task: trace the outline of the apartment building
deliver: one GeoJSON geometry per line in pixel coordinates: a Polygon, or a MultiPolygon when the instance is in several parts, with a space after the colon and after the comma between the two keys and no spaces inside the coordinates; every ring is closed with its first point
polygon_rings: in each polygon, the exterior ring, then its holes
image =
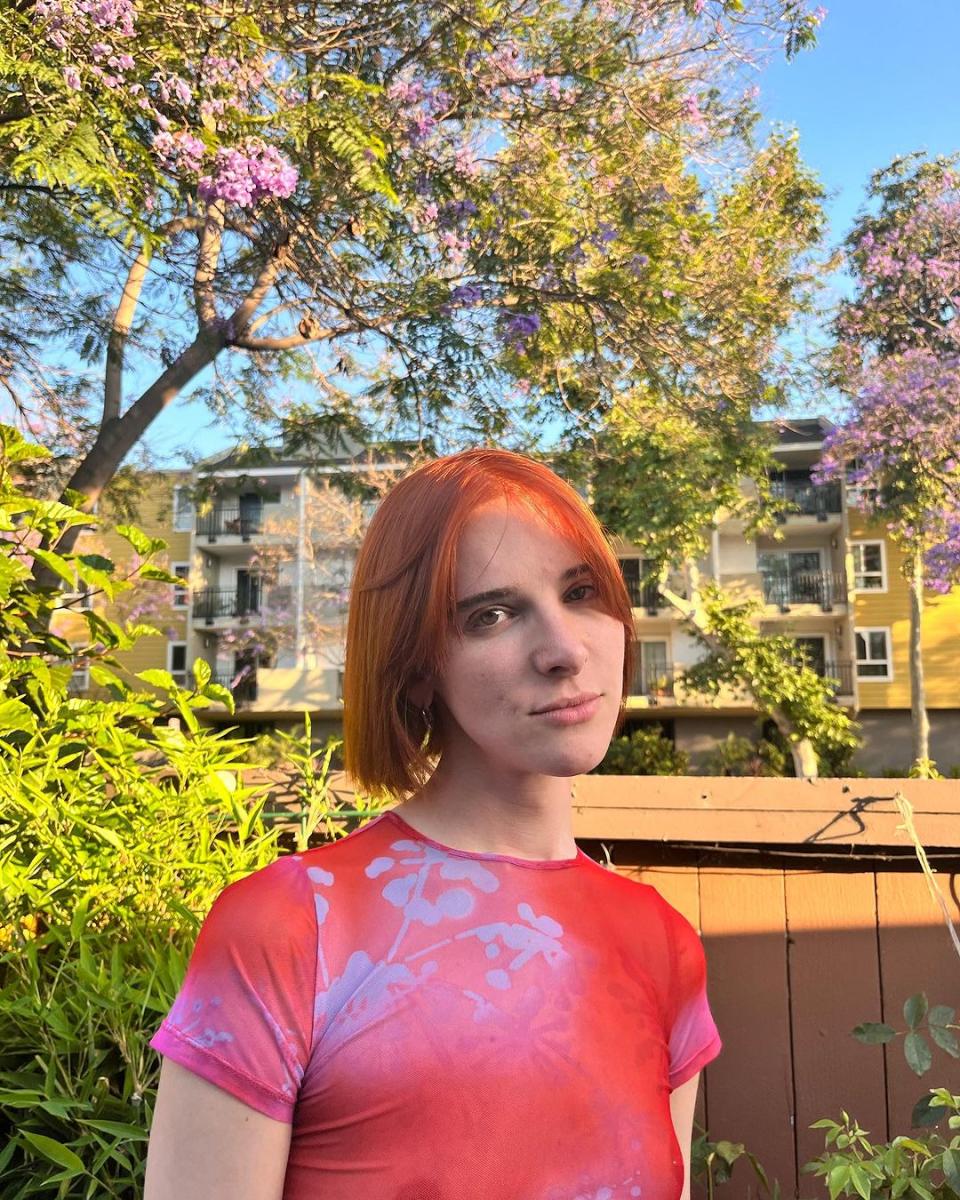
{"type": "MultiPolygon", "coordinates": [[[[278,452],[256,465],[235,454],[210,458],[191,471],[155,475],[144,490],[139,525],[170,543],[168,568],[183,579],[182,587],[142,589],[153,598],[118,604],[163,630],[161,638],[144,638],[123,659],[131,671],[160,666],[184,683],[193,660],[201,657],[236,700],[234,717],[219,705],[205,712],[208,721],[243,725],[250,730],[291,727],[308,711],[318,737],[341,730],[341,690],[348,596],[358,535],[356,507],[342,501],[329,480],[352,472],[385,482],[410,461],[405,447],[396,444],[373,460],[357,446],[311,461],[278,452]]],[[[899,554],[881,527],[869,523],[842,485],[815,486],[809,477],[830,426],[822,417],[778,422],[774,493],[784,501],[778,527],[783,538],[748,539],[740,520],[720,520],[700,567],[701,577],[716,579],[735,596],[762,601],[758,627],[765,632],[792,636],[813,668],[832,681],[838,701],[859,716],[866,741],[854,762],[867,771],[906,767],[910,762],[909,602],[899,554]]],[[[757,712],[743,696],[727,689],[715,700],[684,689],[683,674],[702,652],[680,617],[648,584],[638,548],[622,541],[617,549],[633,603],[638,646],[627,724],[658,721],[696,766],[730,731],[755,737],[757,712]]],[[[926,595],[923,634],[932,755],[944,769],[960,763],[960,683],[954,664],[960,641],[960,587],[946,596],[926,595]]],[[[109,529],[100,535],[103,551],[122,564],[130,549],[109,529]]],[[[688,583],[679,572],[669,583],[682,594],[688,583]]],[[[90,681],[79,671],[74,685],[81,690],[90,681]]],[[[372,512],[374,487],[360,515],[372,512]]]]}
{"type": "MultiPolygon", "coordinates": [[[[785,502],[778,524],[782,538],[746,538],[741,520],[723,519],[712,533],[709,553],[698,564],[702,577],[716,580],[736,597],[760,601],[759,630],[792,637],[810,665],[833,684],[837,701],[856,714],[863,726],[864,744],[853,763],[869,772],[909,767],[911,730],[908,659],[909,601],[906,583],[899,569],[902,558],[881,527],[864,517],[843,484],[815,485],[810,478],[831,423],[823,418],[778,421],[775,455],[780,469],[773,479],[774,494],[785,502]]],[[[757,713],[750,701],[726,689],[715,700],[683,689],[683,673],[702,653],[677,611],[663,602],[654,586],[640,585],[645,573],[639,549],[621,541],[618,549],[625,578],[633,596],[638,645],[628,724],[657,720],[696,766],[730,732],[755,738],[757,713]]],[[[943,597],[927,592],[922,626],[932,755],[946,770],[960,762],[960,680],[954,664],[960,644],[960,587],[943,597]]],[[[671,589],[684,593],[687,580],[676,574],[670,581],[671,589]]]]}
{"type": "MultiPolygon", "coordinates": [[[[128,670],[161,668],[186,685],[195,659],[207,661],[214,679],[232,692],[236,709],[232,716],[223,705],[214,705],[199,714],[209,723],[242,725],[248,732],[297,726],[308,711],[316,738],[340,731],[342,720],[342,681],[348,593],[363,524],[375,508],[377,492],[409,462],[409,447],[397,442],[375,455],[356,445],[314,451],[308,458],[277,451],[253,459],[249,454],[232,453],[204,460],[191,471],[159,473],[146,478],[137,525],[170,544],[163,565],[184,581],[181,587],[142,583],[131,600],[121,597],[107,609],[114,616],[132,616],[160,628],[162,637],[143,637],[133,650],[116,656],[128,670]],[[356,486],[346,490],[338,481],[352,477],[356,486]]],[[[131,549],[109,529],[86,538],[122,566],[131,549]]],[[[76,672],[74,690],[85,693],[92,685],[86,670],[76,672]]]]}

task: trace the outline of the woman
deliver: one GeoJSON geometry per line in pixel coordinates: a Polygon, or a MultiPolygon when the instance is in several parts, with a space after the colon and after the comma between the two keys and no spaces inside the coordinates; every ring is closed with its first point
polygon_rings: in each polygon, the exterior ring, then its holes
{"type": "Polygon", "coordinates": [[[375,514],[358,557],[352,590],[344,687],[346,768],[360,789],[405,797],[403,803],[341,841],[286,858],[225,889],[203,927],[178,1001],[152,1043],[165,1057],[150,1146],[145,1200],[621,1200],[675,1200],[688,1194],[690,1138],[699,1071],[721,1048],[706,1000],[703,951],[694,929],[652,889],[603,869],[576,848],[571,831],[570,779],[599,763],[622,716],[630,666],[631,610],[615,557],[592,513],[576,492],[541,464],[505,451],[474,450],[428,463],[397,484],[375,514]]]}

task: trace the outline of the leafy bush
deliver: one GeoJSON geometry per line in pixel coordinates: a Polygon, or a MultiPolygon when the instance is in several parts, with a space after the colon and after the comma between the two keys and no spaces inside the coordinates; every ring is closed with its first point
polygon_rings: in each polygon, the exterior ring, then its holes
{"type": "Polygon", "coordinates": [[[787,774],[785,756],[776,746],[764,739],[757,743],[731,732],[704,758],[703,771],[706,775],[723,776],[756,776],[781,777],[787,774]]]}
{"type": "Polygon", "coordinates": [[[689,771],[689,755],[676,748],[672,741],[664,735],[659,724],[636,726],[630,734],[613,739],[603,760],[591,773],[625,775],[686,775],[689,771]]]}
{"type": "MultiPolygon", "coordinates": [[[[128,585],[105,557],[60,553],[55,548],[64,531],[92,519],[68,505],[34,499],[19,491],[12,473],[43,453],[0,425],[0,772],[0,1148],[0,1200],[28,1197],[130,1197],[141,1193],[146,1138],[160,1063],[147,1043],[178,988],[198,925],[221,888],[276,857],[279,831],[264,820],[265,794],[242,783],[243,743],[199,725],[197,709],[216,701],[232,706],[230,694],[211,682],[209,665],[195,662],[193,690],[179,688],[165,670],[128,675],[113,654],[151,632],[148,627],[120,627],[93,611],[70,612],[74,601],[61,588],[82,584],[111,598],[128,585]],[[75,663],[84,662],[107,698],[83,700],[68,692],[75,663]]],[[[295,841],[305,844],[327,814],[324,774],[330,758],[314,754],[302,770],[304,807],[295,841]]],[[[165,544],[129,526],[120,530],[141,557],[140,577],[167,584],[171,578],[149,561],[165,544]]]]}

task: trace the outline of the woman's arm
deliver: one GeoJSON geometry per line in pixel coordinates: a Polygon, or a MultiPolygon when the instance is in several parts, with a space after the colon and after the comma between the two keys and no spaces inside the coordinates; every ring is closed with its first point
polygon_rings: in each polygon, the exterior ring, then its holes
{"type": "Polygon", "coordinates": [[[690,1200],[690,1168],[693,1122],[700,1076],[700,1072],[673,1090],[669,1096],[671,1114],[684,1165],[684,1182],[680,1200],[690,1200]]]}
{"type": "Polygon", "coordinates": [[[279,1200],[282,1196],[292,1126],[262,1114],[169,1059],[164,1059],[148,1149],[144,1200],[279,1200]]]}

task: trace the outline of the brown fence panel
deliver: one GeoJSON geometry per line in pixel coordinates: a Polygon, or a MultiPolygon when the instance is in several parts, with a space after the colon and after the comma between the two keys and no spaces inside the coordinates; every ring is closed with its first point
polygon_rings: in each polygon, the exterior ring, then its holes
{"type": "Polygon", "coordinates": [[[823,1182],[801,1168],[824,1151],[824,1131],[808,1128],[813,1122],[828,1115],[839,1121],[841,1109],[857,1115],[862,1125],[885,1140],[886,1114],[883,1058],[877,1047],[864,1046],[850,1035],[853,1027],[880,1010],[880,976],[877,958],[875,889],[873,873],[834,873],[787,870],[785,876],[791,1018],[796,1105],[796,1134],[801,1196],[820,1195],[823,1182]]]}
{"type": "MultiPolygon", "coordinates": [[[[771,1177],[779,1179],[785,1197],[795,1194],[796,1166],[792,1120],[793,1094],[787,974],[783,873],[775,870],[736,871],[702,868],[700,872],[701,924],[707,960],[711,1008],[725,1046],[721,1055],[708,1067],[707,1100],[711,1138],[743,1142],[760,1160],[771,1177]]],[[[745,1200],[762,1194],[749,1165],[741,1159],[735,1170],[729,1193],[745,1200]]]]}
{"type": "MultiPolygon", "coordinates": [[[[654,887],[663,898],[685,917],[699,931],[701,927],[699,876],[696,868],[639,868],[626,872],[635,878],[654,887]]],[[[709,1131],[709,1113],[705,1075],[701,1080],[694,1117],[696,1125],[709,1131]]]]}
{"type": "MultiPolygon", "coordinates": [[[[956,954],[939,907],[930,893],[924,876],[918,873],[882,873],[877,875],[879,938],[883,1000],[882,1019],[879,1006],[864,1020],[884,1020],[898,1030],[906,1029],[902,1007],[908,996],[925,990],[930,1005],[945,1004],[960,1010],[960,959],[956,954]]],[[[920,1079],[907,1067],[903,1052],[902,1036],[886,1048],[891,1135],[908,1132],[913,1104],[932,1087],[946,1086],[960,1093],[960,1064],[934,1045],[932,1069],[920,1079]]],[[[958,876],[940,873],[936,878],[954,921],[960,929],[960,907],[957,896],[958,876]]]]}

